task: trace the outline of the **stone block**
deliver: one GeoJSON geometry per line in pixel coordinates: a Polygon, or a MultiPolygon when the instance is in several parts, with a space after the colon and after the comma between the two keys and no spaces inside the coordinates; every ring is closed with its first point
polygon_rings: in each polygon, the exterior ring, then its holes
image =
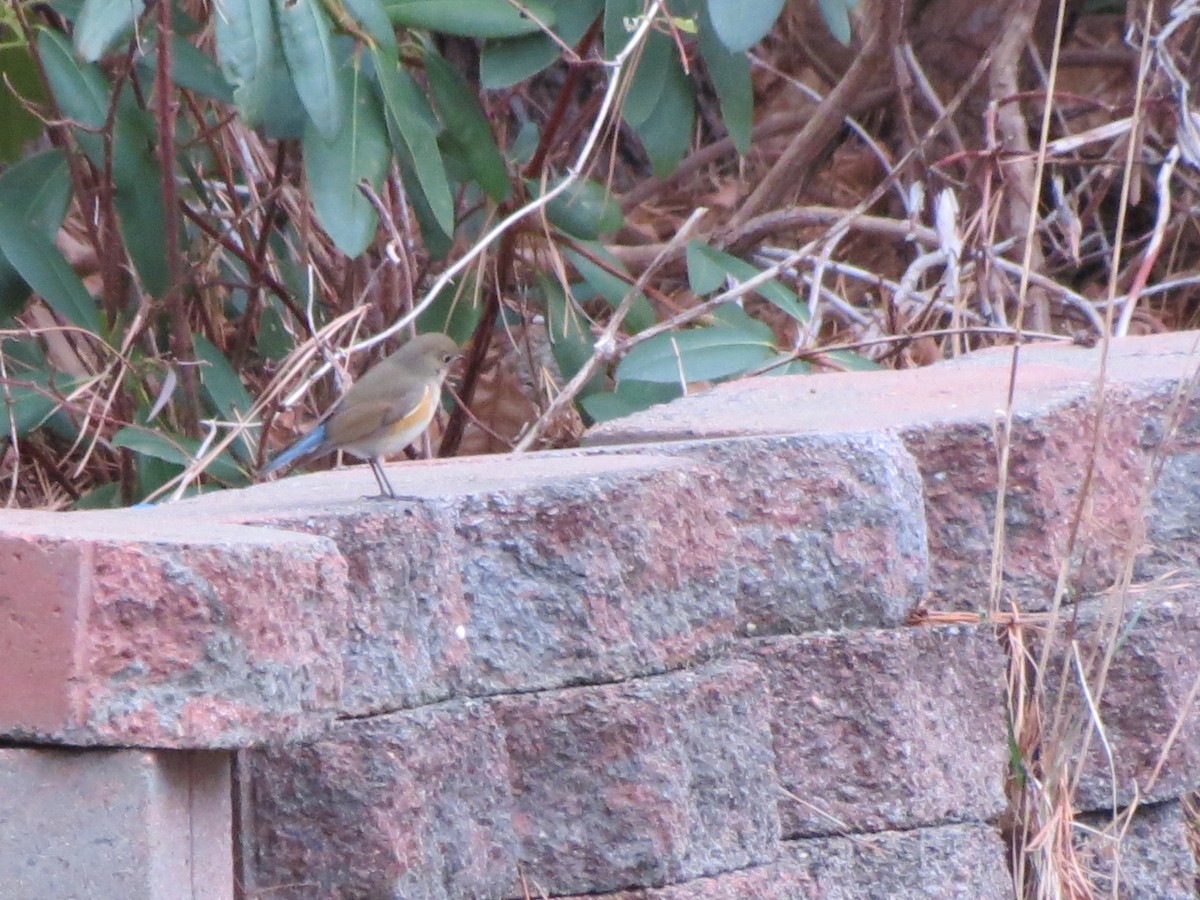
{"type": "MultiPolygon", "coordinates": [[[[1116,404],[1108,406],[1093,464],[1087,501],[1080,506],[1084,482],[1093,454],[1094,401],[1087,395],[1065,402],[1051,395],[1043,405],[1024,404],[1014,416],[1004,506],[1005,549],[1002,602],[1030,612],[1048,608],[1077,517],[1068,588],[1074,595],[1104,589],[1117,578],[1129,547],[1141,545],[1143,530],[1141,499],[1145,457],[1136,447],[1141,418],[1116,404]]],[[[991,569],[999,479],[999,416],[980,421],[923,424],[903,430],[904,441],[917,460],[925,482],[931,564],[931,604],[942,610],[985,610],[993,577],[991,569]]],[[[1023,372],[1022,386],[1040,377],[1053,383],[1059,373],[1035,368],[1023,372]]]]}
{"type": "Polygon", "coordinates": [[[1131,817],[1124,811],[1115,819],[1110,815],[1088,814],[1077,818],[1075,836],[1077,861],[1090,877],[1091,885],[1097,896],[1111,897],[1115,900],[1194,900],[1200,887],[1200,876],[1189,838],[1196,825],[1188,822],[1180,803],[1171,802],[1137,808],[1131,817]]]}
{"type": "Polygon", "coordinates": [[[748,642],[743,653],[765,671],[771,684],[775,755],[781,788],[780,813],[784,837],[823,835],[986,820],[1005,810],[1004,784],[1008,755],[1004,710],[1005,658],[991,628],[941,627],[770,638],[748,642]]]}
{"type": "Polygon", "coordinates": [[[1008,849],[996,830],[983,824],[966,824],[893,832],[788,841],[781,845],[781,861],[659,888],[629,890],[600,895],[586,895],[597,900],[1009,900],[1015,895],[1007,864],[1008,849]]]}
{"type": "Polygon", "coordinates": [[[511,819],[510,775],[502,735],[490,710],[478,701],[463,701],[339,724],[326,738],[316,742],[251,751],[244,757],[250,808],[243,820],[248,895],[293,900],[316,897],[368,897],[377,900],[464,900],[508,897],[517,892],[517,847],[511,819]]]}
{"type": "MultiPolygon", "coordinates": [[[[1116,593],[1063,610],[1060,633],[1041,681],[1044,686],[1043,710],[1064,709],[1063,725],[1046,728],[1046,740],[1053,742],[1057,733],[1072,735],[1066,749],[1073,759],[1085,748],[1085,764],[1079,776],[1073,803],[1078,810],[1099,810],[1123,807],[1135,802],[1156,803],[1172,799],[1200,786],[1200,712],[1194,694],[1200,678],[1200,594],[1195,573],[1182,573],[1174,580],[1135,587],[1123,597],[1116,593]],[[1089,686],[1086,694],[1079,688],[1081,665],[1089,686]],[[1065,684],[1068,694],[1065,704],[1058,697],[1059,684],[1065,684]],[[1064,666],[1068,666],[1067,678],[1060,677],[1064,666]]],[[[1042,750],[1041,757],[1049,763],[1051,751],[1060,757],[1064,751],[1052,745],[1042,750]]]]}
{"type": "Polygon", "coordinates": [[[340,647],[345,625],[345,568],[332,542],[306,536],[179,519],[155,519],[128,511],[95,515],[19,513],[6,516],[0,534],[0,684],[0,737],[76,744],[190,748],[227,748],[246,746],[324,726],[335,714],[341,687],[340,647]]]}
{"type": "Polygon", "coordinates": [[[995,828],[981,824],[963,824],[904,831],[787,842],[782,868],[800,870],[819,890],[809,896],[823,900],[1010,900],[1015,894],[1007,863],[1008,849],[995,828]]]}
{"type": "Polygon", "coordinates": [[[926,594],[929,564],[922,482],[913,458],[897,438],[883,434],[752,438],[676,445],[670,449],[704,463],[715,473],[709,495],[723,498],[713,505],[727,516],[728,555],[738,566],[737,600],[739,633],[762,636],[830,629],[899,626],[926,594]]]}
{"type": "Polygon", "coordinates": [[[336,543],[349,566],[350,604],[343,708],[351,715],[378,713],[446,699],[616,680],[678,668],[714,652],[732,640],[734,628],[733,588],[738,562],[729,552],[729,524],[711,473],[702,465],[664,456],[586,456],[550,452],[533,457],[493,457],[394,466],[389,475],[398,492],[420,496],[416,502],[358,501],[346,482],[353,471],[291,479],[225,497],[202,498],[189,505],[195,512],[320,534],[336,543]]]}
{"type": "Polygon", "coordinates": [[[746,663],[720,663],[694,670],[626,683],[499,698],[493,702],[505,731],[513,782],[514,822],[523,874],[550,894],[613,891],[633,885],[661,886],[774,860],[778,849],[777,787],[769,726],[770,702],[761,673],[746,663]]]}
{"type": "Polygon", "coordinates": [[[1148,579],[1184,568],[1193,570],[1200,569],[1200,451],[1191,450],[1163,454],[1151,485],[1147,514],[1146,553],[1138,562],[1137,574],[1140,579],[1148,579]]]}
{"type": "Polygon", "coordinates": [[[820,885],[797,867],[784,865],[768,864],[658,888],[626,890],[601,895],[589,894],[564,900],[820,900],[825,896],[820,885]]]}
{"type": "Polygon", "coordinates": [[[11,900],[95,900],[100,897],[127,900],[227,900],[234,895],[231,832],[230,754],[214,752],[36,749],[0,748],[0,892],[11,900]]]}

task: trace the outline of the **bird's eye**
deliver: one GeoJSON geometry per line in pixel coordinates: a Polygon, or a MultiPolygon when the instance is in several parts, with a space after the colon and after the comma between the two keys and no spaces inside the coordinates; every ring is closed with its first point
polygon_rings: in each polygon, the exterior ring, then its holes
{"type": "Polygon", "coordinates": [[[451,363],[455,359],[455,355],[447,353],[443,357],[443,363],[447,364],[451,363]]]}

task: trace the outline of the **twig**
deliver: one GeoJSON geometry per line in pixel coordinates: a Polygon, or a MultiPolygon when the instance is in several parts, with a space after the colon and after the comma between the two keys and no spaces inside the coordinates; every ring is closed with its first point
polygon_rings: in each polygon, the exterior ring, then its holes
{"type": "Polygon", "coordinates": [[[893,0],[884,0],[883,9],[872,10],[872,27],[864,45],[845,75],[817,107],[809,121],[783,152],[731,220],[730,230],[735,231],[766,208],[779,206],[801,175],[814,163],[827,143],[841,127],[852,98],[864,92],[888,57],[888,35],[899,32],[894,19],[901,5],[893,0]]]}
{"type": "Polygon", "coordinates": [[[1114,336],[1121,337],[1126,336],[1140,295],[1146,284],[1163,245],[1165,232],[1171,213],[1171,179],[1181,155],[1180,144],[1175,144],[1165,158],[1156,179],[1158,202],[1155,221],[1151,238],[1143,253],[1143,257],[1127,295],[1120,317],[1115,327],[1114,336]]]}

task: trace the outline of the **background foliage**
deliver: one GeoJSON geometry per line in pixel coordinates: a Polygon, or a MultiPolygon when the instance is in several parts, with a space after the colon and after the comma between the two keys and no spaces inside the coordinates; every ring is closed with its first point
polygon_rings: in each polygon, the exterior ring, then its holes
{"type": "Polygon", "coordinates": [[[6,4],[1,12],[0,375],[5,415],[2,467],[8,506],[112,506],[249,483],[264,456],[311,423],[349,376],[417,330],[445,330],[470,348],[436,443],[442,454],[573,444],[584,427],[731,377],[926,363],[988,343],[1071,334],[1083,339],[1192,322],[1193,121],[1179,112],[1196,65],[1195,21],[1186,10],[1141,21],[1141,7],[1064,3],[1061,50],[1055,50],[1058,3],[995,4],[994,16],[970,16],[950,2],[727,0],[153,0],[62,0],[6,4]]]}

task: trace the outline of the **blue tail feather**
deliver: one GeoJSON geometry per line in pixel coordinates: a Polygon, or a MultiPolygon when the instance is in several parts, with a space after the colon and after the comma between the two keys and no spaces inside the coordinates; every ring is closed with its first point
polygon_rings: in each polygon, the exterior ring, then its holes
{"type": "Polygon", "coordinates": [[[321,451],[326,441],[326,425],[322,423],[314,428],[292,445],[280,453],[260,470],[260,475],[267,475],[303,457],[321,451]]]}

